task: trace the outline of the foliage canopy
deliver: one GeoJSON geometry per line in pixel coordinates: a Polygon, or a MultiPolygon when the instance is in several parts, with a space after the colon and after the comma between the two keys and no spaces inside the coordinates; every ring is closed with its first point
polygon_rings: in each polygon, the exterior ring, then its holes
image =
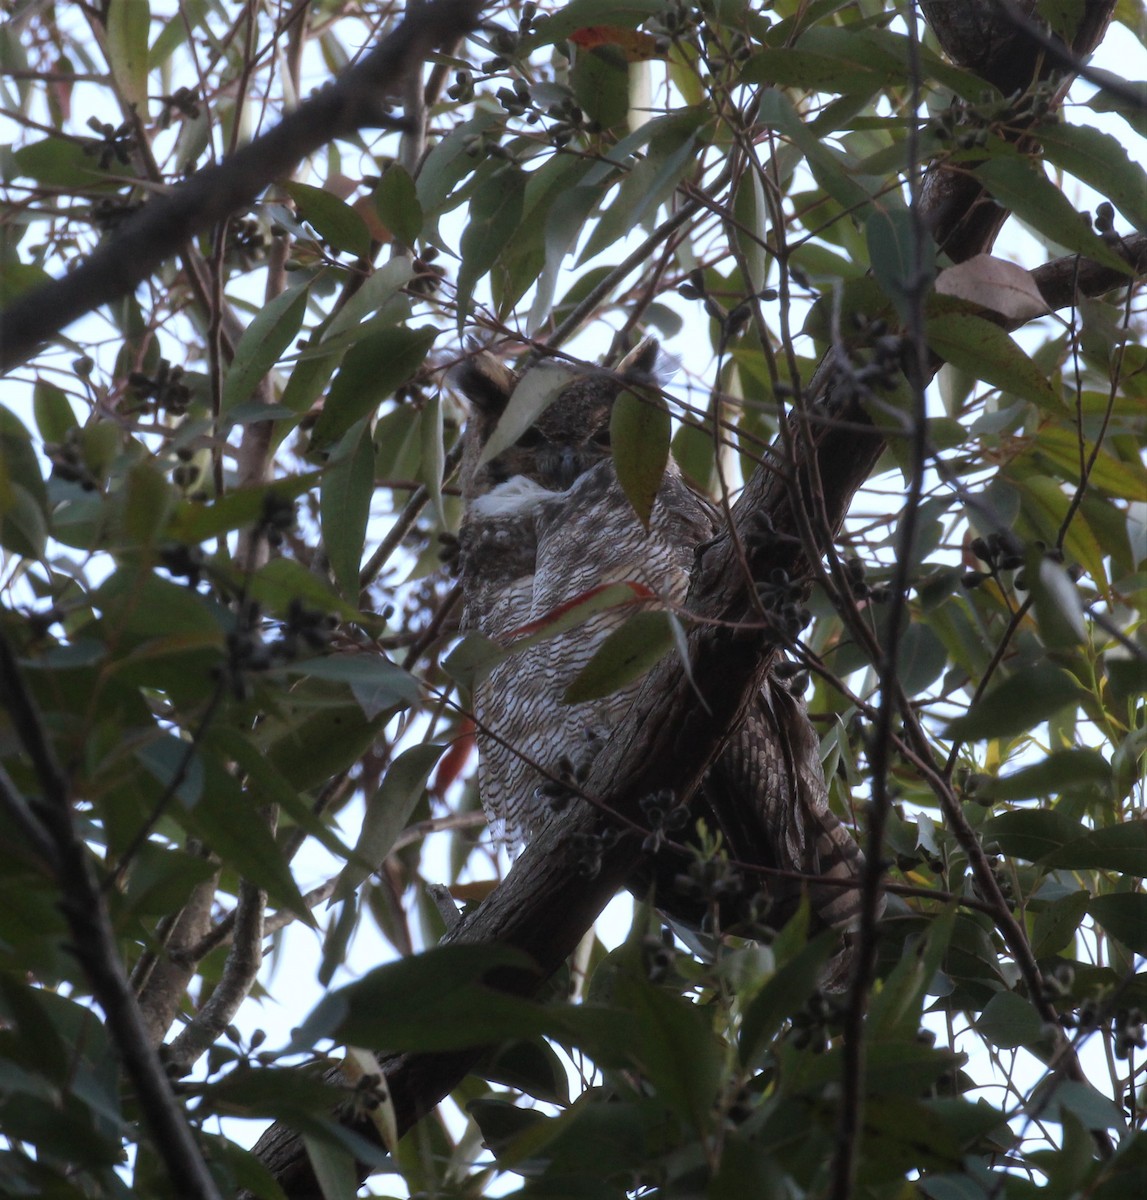
{"type": "MultiPolygon", "coordinates": [[[[1143,1089],[1147,844],[1143,810],[1145,265],[1144,85],[1084,65],[1106,36],[1146,62],[1138,2],[903,4],[880,0],[527,4],[126,0],[69,5],[13,4],[0,36],[0,356],[7,370],[0,413],[0,1170],[11,1195],[353,1195],[364,1166],[383,1169],[381,1194],[577,1196],[1029,1196],[1125,1197],[1147,1168],[1143,1089]],[[437,553],[461,515],[452,479],[463,412],[443,380],[474,338],[505,356],[614,361],[644,333],[659,336],[682,370],[654,405],[627,400],[615,423],[618,470],[640,515],[667,457],[742,522],[787,526],[786,576],[811,620],[789,650],[805,664],[835,810],[862,827],[889,894],[880,928],[862,927],[856,979],[841,997],[816,990],[832,942],[807,936],[807,913],[757,940],[714,928],[669,937],[648,905],[612,953],[588,928],[627,870],[620,857],[580,872],[534,848],[501,880],[473,787],[468,684],[499,649],[457,637],[454,586],[437,553]],[[300,924],[321,934],[323,1001],[280,1043],[251,1033],[266,984],[287,1004],[300,924]],[[388,966],[346,956],[368,927],[388,942],[388,966]],[[249,1125],[229,1117],[280,1123],[254,1155],[249,1125]],[[329,1040],[353,1047],[344,1071],[325,1070],[329,1040]],[[288,955],[287,967],[259,982],[266,947],[288,955]],[[1082,184],[1101,198],[1093,218],[1076,210],[1082,184]],[[414,1122],[449,1092],[456,1108],[414,1122]]],[[[683,711],[720,613],[746,613],[740,568],[698,586],[696,607],[668,622],[639,613],[581,686],[606,692],[655,663],[642,730],[683,711]]],[[[639,819],[640,736],[600,797],[639,819]]],[[[730,694],[786,639],[762,632],[730,694]]],[[[634,596],[623,586],[562,614],[567,623],[634,596]]],[[[735,868],[713,844],[696,873],[711,883],[735,868]]],[[[665,766],[686,782],[705,767],[697,746],[665,766]]]]}

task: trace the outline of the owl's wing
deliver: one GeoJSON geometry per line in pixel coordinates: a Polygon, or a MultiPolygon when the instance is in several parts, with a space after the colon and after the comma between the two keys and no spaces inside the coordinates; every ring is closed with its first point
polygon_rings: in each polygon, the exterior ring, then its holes
{"type": "MultiPolygon", "coordinates": [[[[711,771],[705,785],[706,798],[734,859],[823,879],[860,880],[865,857],[850,833],[829,808],[827,788],[819,755],[819,742],[802,702],[783,681],[772,675],[711,771]]],[[[807,888],[815,925],[846,930],[854,925],[860,908],[858,889],[765,876],[761,882],[772,903],[770,922],[781,924],[792,914],[807,888]]]]}

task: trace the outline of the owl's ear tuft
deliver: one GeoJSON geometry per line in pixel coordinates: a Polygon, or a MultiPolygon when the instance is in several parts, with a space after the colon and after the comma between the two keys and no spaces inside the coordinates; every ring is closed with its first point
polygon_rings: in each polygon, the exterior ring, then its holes
{"type": "Polygon", "coordinates": [[[646,337],[628,354],[620,362],[617,369],[618,373],[629,382],[660,388],[676,372],[677,364],[673,358],[663,352],[658,341],[651,337],[646,337]]]}
{"type": "Polygon", "coordinates": [[[517,377],[499,360],[487,352],[480,352],[467,359],[451,370],[447,378],[449,383],[466,397],[476,409],[488,414],[497,415],[504,409],[517,383],[517,377]]]}

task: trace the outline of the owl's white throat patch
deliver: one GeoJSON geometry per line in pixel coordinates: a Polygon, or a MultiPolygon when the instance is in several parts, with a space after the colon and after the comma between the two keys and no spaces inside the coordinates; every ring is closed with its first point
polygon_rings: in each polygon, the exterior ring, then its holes
{"type": "Polygon", "coordinates": [[[472,514],[486,519],[527,515],[543,501],[558,494],[523,475],[517,475],[495,486],[491,491],[477,498],[471,505],[472,514]]]}

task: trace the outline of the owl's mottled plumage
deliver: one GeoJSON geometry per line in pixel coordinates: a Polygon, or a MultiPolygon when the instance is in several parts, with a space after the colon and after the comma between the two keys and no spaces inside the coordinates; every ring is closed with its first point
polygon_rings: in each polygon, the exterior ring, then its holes
{"type": "MultiPolygon", "coordinates": [[[[645,530],[617,481],[610,455],[609,434],[612,403],[623,386],[617,375],[593,371],[571,381],[517,442],[483,464],[480,458],[518,380],[489,355],[480,355],[461,367],[454,380],[473,408],[461,467],[465,514],[460,536],[460,569],[464,592],[463,625],[506,645],[530,625],[600,585],[633,580],[672,603],[684,600],[696,549],[718,532],[720,513],[688,486],[670,461],[645,530]]],[[[474,706],[479,728],[479,791],[489,818],[511,843],[523,842],[560,814],[548,776],[580,778],[643,684],[640,680],[603,699],[562,705],[563,692],[628,612],[614,608],[506,658],[475,687],[474,706]]],[[[711,827],[720,828],[734,859],[818,876],[855,877],[863,861],[855,842],[829,809],[817,738],[801,702],[781,679],[772,676],[704,782],[698,808],[711,827]]],[[[818,924],[846,927],[856,914],[856,890],[813,886],[809,892],[818,924]]],[[[766,879],[774,920],[784,920],[800,898],[800,884],[766,879]]],[[[635,383],[651,383],[656,346],[639,351],[622,376],[635,383]]],[[[680,916],[683,906],[664,894],[679,864],[664,872],[654,863],[659,905],[680,916]]]]}

